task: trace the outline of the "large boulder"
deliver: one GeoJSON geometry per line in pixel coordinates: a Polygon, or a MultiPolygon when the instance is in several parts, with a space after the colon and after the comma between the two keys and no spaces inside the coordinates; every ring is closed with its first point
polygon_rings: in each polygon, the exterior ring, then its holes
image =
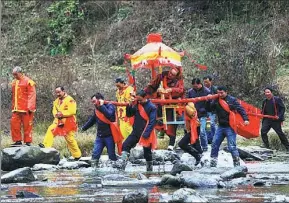
{"type": "Polygon", "coordinates": [[[183,185],[189,188],[212,188],[217,187],[218,183],[221,179],[219,175],[209,174],[204,174],[193,171],[183,171],[180,176],[180,179],[183,185]]]}
{"type": "Polygon", "coordinates": [[[2,170],[7,171],[16,170],[14,169],[25,167],[32,167],[36,164],[41,164],[39,163],[56,165],[59,163],[60,159],[60,155],[58,151],[56,149],[52,148],[41,148],[34,146],[25,146],[21,147],[18,147],[6,148],[2,150],[2,170]]]}
{"type": "Polygon", "coordinates": [[[1,177],[1,182],[4,183],[26,183],[31,182],[36,180],[35,176],[33,175],[32,170],[28,167],[23,167],[25,168],[20,168],[5,174],[2,176],[1,177]]]}

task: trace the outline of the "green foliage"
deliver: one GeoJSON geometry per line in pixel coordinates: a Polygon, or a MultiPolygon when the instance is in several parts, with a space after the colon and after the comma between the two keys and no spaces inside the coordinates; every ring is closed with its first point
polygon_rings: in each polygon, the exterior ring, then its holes
{"type": "Polygon", "coordinates": [[[118,9],[120,10],[118,10],[116,19],[120,21],[121,21],[125,19],[131,14],[132,10],[132,8],[127,6],[123,7],[118,9]]]}
{"type": "Polygon", "coordinates": [[[49,14],[49,19],[47,24],[50,29],[49,35],[47,38],[47,43],[49,47],[51,55],[64,54],[68,53],[72,45],[72,43],[76,36],[76,30],[75,26],[80,23],[80,21],[84,20],[84,13],[83,9],[79,5],[79,0],[67,0],[63,1],[55,1],[46,9],[49,14]]]}

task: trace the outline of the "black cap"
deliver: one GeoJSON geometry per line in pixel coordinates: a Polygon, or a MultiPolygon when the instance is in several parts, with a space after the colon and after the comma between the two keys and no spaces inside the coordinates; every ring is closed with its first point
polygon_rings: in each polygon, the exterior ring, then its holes
{"type": "Polygon", "coordinates": [[[119,77],[115,79],[115,83],[125,83],[125,80],[123,78],[119,77]]]}

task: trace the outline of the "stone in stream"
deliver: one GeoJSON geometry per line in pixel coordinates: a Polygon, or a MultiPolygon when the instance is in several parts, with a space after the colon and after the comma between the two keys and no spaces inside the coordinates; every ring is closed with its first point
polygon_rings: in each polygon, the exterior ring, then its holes
{"type": "Polygon", "coordinates": [[[181,173],[183,171],[192,171],[192,168],[186,164],[182,163],[178,161],[178,162],[175,163],[170,173],[171,175],[175,175],[181,173]]]}
{"type": "Polygon", "coordinates": [[[36,181],[36,179],[32,172],[32,170],[28,167],[23,167],[25,168],[20,168],[13,171],[11,171],[7,173],[2,176],[1,177],[1,182],[4,183],[26,183],[34,181],[36,181]]]}
{"type": "Polygon", "coordinates": [[[246,177],[246,172],[247,174],[248,170],[246,166],[239,166],[235,167],[225,172],[220,176],[223,180],[227,180],[241,177],[246,177]]]}
{"type": "Polygon", "coordinates": [[[256,181],[252,184],[256,187],[258,187],[266,185],[266,181],[262,180],[258,180],[256,181]]]}
{"type": "Polygon", "coordinates": [[[35,164],[32,169],[34,171],[49,170],[57,170],[58,168],[58,166],[49,164],[35,164]]]}
{"type": "Polygon", "coordinates": [[[159,162],[164,162],[169,161],[173,163],[175,161],[176,161],[180,160],[180,156],[175,152],[174,151],[162,150],[156,150],[154,151],[153,152],[153,160],[155,160],[159,162]]]}
{"type": "Polygon", "coordinates": [[[41,164],[39,163],[56,165],[59,163],[60,159],[60,155],[58,151],[56,149],[52,148],[42,148],[35,146],[23,146],[21,147],[14,147],[6,148],[2,150],[2,170],[6,171],[10,171],[14,170],[18,168],[27,167],[32,167],[36,164],[41,164]]]}
{"type": "Polygon", "coordinates": [[[288,197],[284,195],[276,195],[272,200],[271,202],[289,202],[289,197],[288,197]]]}
{"type": "Polygon", "coordinates": [[[208,202],[208,201],[205,197],[201,197],[195,190],[188,188],[181,188],[173,193],[172,198],[172,199],[167,202],[172,203],[185,203],[202,202],[208,202]]]}
{"type": "Polygon", "coordinates": [[[128,194],[123,197],[122,203],[148,203],[148,191],[145,189],[142,189],[135,191],[128,194]]]}
{"type": "Polygon", "coordinates": [[[166,175],[163,175],[159,184],[160,186],[165,185],[176,187],[179,187],[181,184],[182,183],[179,177],[168,174],[164,174],[166,175]]]}
{"type": "Polygon", "coordinates": [[[87,163],[83,161],[75,161],[73,162],[63,162],[61,165],[57,166],[61,169],[67,169],[69,170],[76,169],[84,167],[86,168],[91,166],[87,163]]]}
{"type": "Polygon", "coordinates": [[[16,198],[40,198],[42,197],[38,195],[28,191],[17,191],[16,194],[16,198]]]}
{"type": "Polygon", "coordinates": [[[217,187],[218,183],[221,179],[219,176],[220,175],[208,174],[203,174],[198,172],[192,171],[185,171],[181,173],[180,178],[182,185],[183,185],[190,188],[212,188],[217,187]]]}

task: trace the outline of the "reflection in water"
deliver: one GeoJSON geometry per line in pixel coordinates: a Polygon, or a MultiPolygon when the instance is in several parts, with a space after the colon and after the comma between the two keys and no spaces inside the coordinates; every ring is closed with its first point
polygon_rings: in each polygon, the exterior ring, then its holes
{"type": "Polygon", "coordinates": [[[160,195],[160,194],[158,186],[154,186],[149,192],[149,201],[147,202],[152,203],[159,203],[160,195]]]}
{"type": "MultiPolygon", "coordinates": [[[[100,178],[105,174],[94,171],[89,172],[89,171],[84,172],[79,170],[80,171],[48,171],[36,172],[39,180],[48,179],[48,182],[38,181],[32,183],[10,184],[7,190],[2,191],[1,202],[15,202],[15,196],[18,191],[26,191],[31,192],[45,198],[44,201],[40,198],[33,199],[17,199],[17,201],[27,202],[64,202],[86,202],[103,203],[108,202],[112,203],[121,202],[124,195],[141,188],[147,188],[149,192],[149,203],[159,203],[161,194],[171,194],[178,189],[176,188],[169,188],[137,184],[130,186],[118,184],[117,187],[113,186],[100,186],[101,180],[100,178]]],[[[213,202],[262,202],[269,201],[277,195],[285,195],[289,194],[289,187],[286,185],[277,185],[258,187],[251,186],[239,186],[238,188],[230,189],[195,189],[199,194],[213,202]]],[[[162,176],[155,173],[151,174],[144,174],[148,177],[160,177],[162,176]]],[[[130,177],[136,178],[136,173],[130,175],[130,177]]],[[[140,180],[135,180],[136,184],[140,180]]]]}

